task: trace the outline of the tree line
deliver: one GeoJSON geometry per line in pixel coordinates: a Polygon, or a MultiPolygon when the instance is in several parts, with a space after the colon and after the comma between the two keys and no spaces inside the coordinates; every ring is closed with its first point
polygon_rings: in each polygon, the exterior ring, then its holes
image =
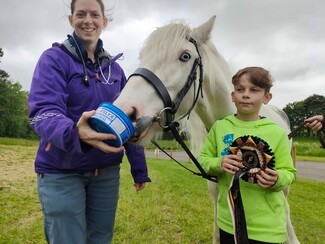
{"type": "MultiPolygon", "coordinates": [[[[0,69],[0,137],[22,138],[31,139],[36,139],[39,137],[30,127],[28,119],[29,110],[28,105],[28,97],[29,93],[27,91],[23,91],[20,83],[11,81],[9,74],[5,71],[0,69]]],[[[301,124],[305,118],[319,114],[325,114],[325,96],[315,94],[302,101],[299,101],[287,104],[283,109],[288,116],[291,124],[291,129],[295,128],[301,124]]],[[[304,128],[298,132],[297,136],[310,138],[315,137],[315,133],[309,129],[304,128]]],[[[164,136],[165,139],[172,139],[172,135],[166,133],[164,136]]],[[[4,53],[3,49],[0,47],[0,63],[4,53]]]]}
{"type": "MultiPolygon", "coordinates": [[[[38,137],[34,132],[29,125],[28,118],[29,109],[27,101],[28,97],[28,92],[22,90],[22,85],[18,82],[12,82],[9,78],[9,74],[5,71],[0,69],[0,137],[22,138],[33,139],[38,137]]],[[[0,63],[3,56],[4,52],[2,48],[0,48],[0,63]]]]}

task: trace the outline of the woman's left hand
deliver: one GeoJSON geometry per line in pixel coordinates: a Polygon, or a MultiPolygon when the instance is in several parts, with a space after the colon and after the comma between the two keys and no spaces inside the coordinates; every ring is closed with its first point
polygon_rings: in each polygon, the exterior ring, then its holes
{"type": "Polygon", "coordinates": [[[143,183],[135,183],[134,185],[136,189],[137,193],[138,192],[145,188],[146,183],[145,182],[143,183]]]}
{"type": "Polygon", "coordinates": [[[277,182],[278,178],[278,172],[275,170],[269,169],[271,168],[266,168],[265,171],[261,170],[259,175],[258,173],[256,176],[258,185],[262,188],[269,188],[271,187],[277,182]]]}

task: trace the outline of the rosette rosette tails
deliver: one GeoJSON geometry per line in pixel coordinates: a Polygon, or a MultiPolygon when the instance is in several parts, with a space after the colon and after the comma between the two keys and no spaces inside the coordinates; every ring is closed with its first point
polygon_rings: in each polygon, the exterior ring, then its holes
{"type": "Polygon", "coordinates": [[[256,176],[262,170],[264,171],[266,167],[273,169],[275,161],[274,159],[274,155],[267,142],[258,137],[249,135],[237,138],[232,144],[229,149],[229,153],[240,156],[243,162],[244,168],[237,171],[233,177],[232,182],[229,189],[228,196],[228,203],[231,210],[232,217],[233,221],[235,241],[236,244],[248,244],[248,238],[245,215],[241,197],[239,183],[239,179],[241,178],[246,181],[252,183],[257,183],[256,176]]]}

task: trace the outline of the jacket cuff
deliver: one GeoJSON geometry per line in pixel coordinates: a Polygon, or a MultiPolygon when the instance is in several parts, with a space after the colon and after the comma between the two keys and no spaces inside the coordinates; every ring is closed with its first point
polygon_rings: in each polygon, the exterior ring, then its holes
{"type": "Polygon", "coordinates": [[[139,176],[141,177],[137,176],[134,176],[133,178],[135,183],[140,183],[151,182],[151,179],[147,176],[139,176]]]}

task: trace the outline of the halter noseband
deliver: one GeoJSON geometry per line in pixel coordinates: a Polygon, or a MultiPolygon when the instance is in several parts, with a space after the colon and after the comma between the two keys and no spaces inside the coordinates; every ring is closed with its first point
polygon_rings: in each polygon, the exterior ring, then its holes
{"type": "Polygon", "coordinates": [[[167,128],[173,120],[174,116],[178,109],[182,100],[185,96],[196,79],[197,77],[197,66],[200,69],[199,86],[191,107],[186,114],[181,117],[181,119],[188,115],[189,116],[196,103],[198,99],[199,93],[203,97],[202,89],[203,75],[203,66],[200,53],[198,47],[197,43],[191,36],[188,40],[193,43],[195,47],[198,54],[198,58],[196,58],[194,62],[190,73],[185,84],[181,90],[177,94],[175,101],[172,101],[168,91],[163,83],[153,72],[148,69],[144,68],[139,68],[133,73],[128,77],[136,76],[140,76],[149,82],[155,89],[161,98],[164,104],[164,109],[160,112],[159,116],[165,112],[166,114],[166,125],[159,125],[164,128],[167,128]]]}

